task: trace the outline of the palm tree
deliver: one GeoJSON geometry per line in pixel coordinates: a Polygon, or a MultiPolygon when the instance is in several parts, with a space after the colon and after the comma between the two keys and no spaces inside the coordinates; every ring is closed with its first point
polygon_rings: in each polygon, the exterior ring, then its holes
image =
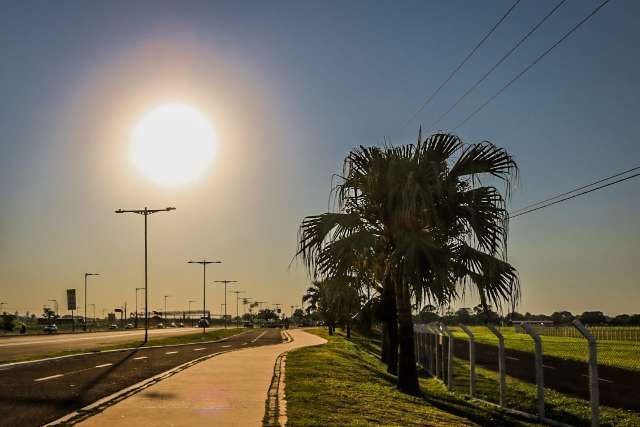
{"type": "MultiPolygon", "coordinates": [[[[507,152],[488,142],[466,145],[456,136],[448,134],[436,134],[423,141],[419,134],[418,143],[402,146],[362,147],[352,150],[346,158],[340,183],[334,188],[340,212],[308,217],[302,222],[298,254],[304,258],[311,272],[329,277],[379,262],[384,266],[381,279],[382,299],[386,307],[395,306],[399,339],[398,388],[412,394],[420,394],[415,363],[411,303],[413,299],[419,305],[425,300],[438,305],[444,305],[459,297],[468,285],[473,285],[486,311],[490,302],[499,307],[502,301],[517,298],[519,287],[516,270],[506,262],[507,225],[508,221],[505,199],[494,185],[482,184],[488,177],[504,183],[509,195],[511,178],[517,174],[516,164],[507,152]]],[[[394,318],[386,318],[387,329],[392,330],[396,323],[394,318]]],[[[388,357],[396,354],[396,347],[390,347],[388,357]]]]}

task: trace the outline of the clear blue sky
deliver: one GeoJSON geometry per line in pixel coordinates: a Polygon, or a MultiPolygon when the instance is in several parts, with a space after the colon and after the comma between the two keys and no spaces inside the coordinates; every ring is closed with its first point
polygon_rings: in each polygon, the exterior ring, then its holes
{"type": "MultiPolygon", "coordinates": [[[[524,0],[444,91],[406,128],[403,123],[508,8],[511,1],[187,2],[4,2],[0,22],[0,129],[0,298],[16,310],[39,310],[49,297],[61,299],[65,288],[80,287],[85,269],[103,272],[92,290],[97,306],[109,310],[126,300],[133,305],[134,290],[142,281],[142,219],[116,216],[113,209],[176,204],[177,212],[152,218],[151,304],[161,305],[161,296],[169,292],[174,309],[183,309],[188,299],[201,299],[200,271],[184,262],[191,258],[221,258],[225,264],[211,268],[210,278],[237,278],[248,296],[285,305],[297,304],[307,282],[302,266],[289,268],[300,218],[326,209],[331,176],[351,146],[380,143],[386,135],[398,143],[414,141],[420,123],[428,125],[556,3],[524,0]],[[133,172],[126,158],[126,132],[142,112],[169,98],[204,106],[219,130],[219,153],[210,173],[197,184],[178,190],[159,189],[133,172]]],[[[457,132],[469,143],[487,139],[510,150],[521,167],[521,179],[511,204],[515,208],[640,163],[640,76],[640,2],[615,0],[531,71],[457,132]]],[[[638,181],[630,182],[512,221],[509,258],[521,273],[523,293],[522,311],[539,311],[600,309],[610,313],[639,311],[638,254],[640,243],[638,181]]],[[[600,2],[569,0],[541,29],[438,127],[449,130],[600,2]]],[[[220,289],[211,289],[209,307],[221,303],[220,289]]]]}

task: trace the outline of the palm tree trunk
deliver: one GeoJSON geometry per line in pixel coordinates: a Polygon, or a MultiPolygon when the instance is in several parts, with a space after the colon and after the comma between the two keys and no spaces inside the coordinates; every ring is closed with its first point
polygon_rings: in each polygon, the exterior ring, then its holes
{"type": "Polygon", "coordinates": [[[414,343],[413,322],[411,312],[411,302],[409,290],[407,284],[402,280],[397,280],[396,285],[396,295],[398,316],[399,350],[398,389],[406,393],[417,396],[421,395],[416,366],[414,343]]]}
{"type": "Polygon", "coordinates": [[[385,278],[383,282],[383,292],[381,297],[383,322],[383,331],[381,355],[382,361],[387,364],[387,372],[393,375],[398,375],[398,330],[395,289],[393,283],[388,274],[385,274],[385,278]]]}

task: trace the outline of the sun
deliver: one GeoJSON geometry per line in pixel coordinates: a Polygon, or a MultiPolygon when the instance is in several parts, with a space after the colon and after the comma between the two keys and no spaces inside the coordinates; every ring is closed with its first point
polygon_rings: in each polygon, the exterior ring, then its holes
{"type": "Polygon", "coordinates": [[[145,177],[157,184],[166,187],[178,187],[190,183],[203,175],[211,163],[215,154],[216,142],[215,132],[206,117],[198,110],[188,105],[180,103],[168,103],[156,107],[143,115],[131,132],[131,154],[134,165],[145,177]]]}

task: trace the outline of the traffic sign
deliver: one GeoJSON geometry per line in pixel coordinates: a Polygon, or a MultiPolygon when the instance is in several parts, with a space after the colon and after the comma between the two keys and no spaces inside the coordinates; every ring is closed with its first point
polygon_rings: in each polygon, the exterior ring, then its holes
{"type": "Polygon", "coordinates": [[[76,304],[76,289],[67,289],[67,302],[68,310],[72,311],[77,309],[76,304]]]}

